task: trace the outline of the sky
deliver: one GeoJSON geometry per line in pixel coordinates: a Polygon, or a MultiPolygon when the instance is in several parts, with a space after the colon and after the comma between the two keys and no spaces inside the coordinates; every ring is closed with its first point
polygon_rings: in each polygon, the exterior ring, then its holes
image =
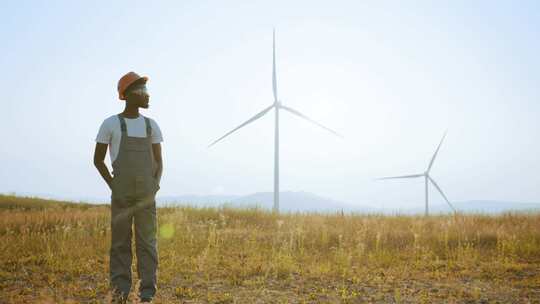
{"type": "MultiPolygon", "coordinates": [[[[423,173],[445,130],[449,132],[430,173],[451,201],[488,200],[540,202],[540,142],[538,138],[540,106],[540,2],[534,1],[143,1],[2,1],[0,5],[0,67],[3,142],[1,150],[0,193],[36,193],[67,197],[109,197],[109,191],[93,164],[94,140],[102,120],[123,110],[124,102],[117,99],[116,84],[121,76],[131,70],[149,77],[150,108],[141,113],[156,120],[163,133],[164,171],[159,195],[208,194],[244,195],[273,190],[273,111],[209,149],[207,145],[272,103],[272,29],[276,30],[277,81],[281,101],[344,135],[342,139],[294,116],[280,111],[280,178],[282,191],[306,191],[354,205],[411,208],[423,206],[423,180],[374,181],[381,176],[423,173]]],[[[432,203],[443,203],[442,197],[431,189],[432,203]]]]}

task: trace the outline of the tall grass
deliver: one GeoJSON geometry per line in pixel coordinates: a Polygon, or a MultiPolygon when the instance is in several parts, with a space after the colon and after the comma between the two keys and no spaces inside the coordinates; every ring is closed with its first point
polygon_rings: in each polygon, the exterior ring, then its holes
{"type": "MultiPolygon", "coordinates": [[[[332,214],[301,213],[276,215],[260,209],[204,208],[183,206],[158,208],[159,234],[159,284],[158,303],[185,301],[196,303],[252,303],[255,299],[273,303],[332,302],[336,303],[377,302],[447,302],[509,300],[516,302],[538,301],[540,281],[540,214],[527,214],[431,216],[332,214]]],[[[108,295],[108,251],[110,239],[110,210],[108,206],[82,205],[0,196],[0,258],[2,262],[0,269],[0,303],[21,303],[33,301],[101,303],[108,295]]]]}

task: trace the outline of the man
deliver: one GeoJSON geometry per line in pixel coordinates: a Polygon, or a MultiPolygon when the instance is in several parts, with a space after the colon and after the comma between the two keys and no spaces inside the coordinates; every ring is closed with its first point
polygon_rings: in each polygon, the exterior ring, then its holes
{"type": "Polygon", "coordinates": [[[155,121],[139,114],[139,108],[149,108],[149,95],[146,87],[147,77],[142,77],[133,72],[129,72],[118,81],[119,100],[126,100],[124,112],[105,119],[100,128],[97,136],[94,157],[94,164],[112,192],[111,199],[111,237],[110,260],[110,282],[113,293],[113,303],[126,303],[132,282],[131,270],[132,258],[131,244],[132,240],[132,223],[134,226],[137,260],[137,270],[140,280],[139,295],[141,302],[151,302],[157,290],[157,225],[155,195],[158,190],[163,168],[161,149],[162,135],[159,127],[155,121]],[[113,172],[112,177],[104,161],[108,146],[113,172]]]}

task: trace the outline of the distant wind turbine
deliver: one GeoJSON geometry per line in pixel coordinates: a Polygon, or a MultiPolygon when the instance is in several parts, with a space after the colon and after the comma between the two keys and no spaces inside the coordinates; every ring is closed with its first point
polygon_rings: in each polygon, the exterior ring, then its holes
{"type": "Polygon", "coordinates": [[[428,216],[428,179],[432,183],[455,213],[456,209],[452,205],[442,190],[435,181],[429,174],[436,157],[443,142],[446,136],[446,132],[445,132],[431,160],[427,169],[424,173],[408,175],[388,177],[379,178],[378,180],[393,179],[413,178],[424,177],[425,181],[425,215],[428,216]]]}
{"type": "Polygon", "coordinates": [[[263,110],[251,118],[234,129],[230,131],[210,144],[208,147],[212,146],[236,131],[262,117],[271,110],[275,108],[275,125],[274,158],[274,193],[273,212],[279,212],[279,110],[285,110],[318,126],[340,137],[343,137],[336,132],[326,127],[296,110],[290,107],[284,106],[278,98],[277,87],[276,64],[275,37],[275,29],[273,32],[273,59],[272,82],[272,87],[274,100],[273,104],[263,110]]]}

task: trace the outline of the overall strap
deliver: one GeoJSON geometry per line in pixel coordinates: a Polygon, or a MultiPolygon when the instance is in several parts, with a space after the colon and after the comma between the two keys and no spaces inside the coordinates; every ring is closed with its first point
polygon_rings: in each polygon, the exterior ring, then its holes
{"type": "Polygon", "coordinates": [[[144,117],[146,128],[146,135],[149,139],[150,138],[152,133],[152,129],[149,118],[145,117],[144,117]]]}
{"type": "Polygon", "coordinates": [[[121,125],[121,129],[122,135],[127,135],[127,129],[125,121],[122,115],[120,114],[117,115],[117,116],[119,119],[121,125]]]}

